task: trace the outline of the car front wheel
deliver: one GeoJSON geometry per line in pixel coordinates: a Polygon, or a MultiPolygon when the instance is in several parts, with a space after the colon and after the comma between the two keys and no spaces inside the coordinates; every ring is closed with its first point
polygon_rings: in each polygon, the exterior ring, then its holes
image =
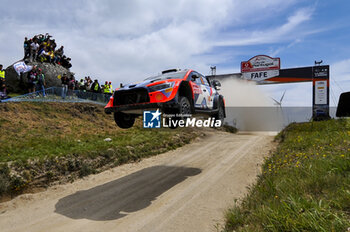
{"type": "Polygon", "coordinates": [[[114,119],[117,125],[121,128],[125,129],[130,128],[134,125],[135,119],[135,117],[134,116],[130,114],[126,114],[121,112],[115,112],[114,115],[114,119]]]}
{"type": "Polygon", "coordinates": [[[179,102],[179,114],[184,115],[190,115],[191,113],[191,107],[192,109],[190,101],[185,97],[180,97],[179,102]]]}

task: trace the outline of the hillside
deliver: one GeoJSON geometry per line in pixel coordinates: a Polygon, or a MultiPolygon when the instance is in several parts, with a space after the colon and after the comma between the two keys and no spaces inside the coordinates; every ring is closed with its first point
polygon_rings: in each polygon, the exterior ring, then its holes
{"type": "Polygon", "coordinates": [[[143,129],[140,119],[132,129],[124,130],[118,128],[115,124],[112,116],[104,114],[103,107],[94,105],[73,103],[1,103],[0,108],[0,126],[1,130],[0,139],[0,194],[16,195],[25,191],[33,191],[38,188],[45,187],[54,182],[72,181],[77,177],[95,173],[110,167],[133,161],[137,161],[145,157],[158,154],[176,148],[189,142],[200,134],[190,129],[167,130],[163,129],[143,129]]]}

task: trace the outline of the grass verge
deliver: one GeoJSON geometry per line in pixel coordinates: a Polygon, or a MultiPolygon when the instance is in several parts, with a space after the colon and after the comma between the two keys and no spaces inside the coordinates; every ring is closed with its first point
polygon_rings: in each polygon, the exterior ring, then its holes
{"type": "Polygon", "coordinates": [[[188,143],[201,134],[192,129],[184,128],[174,130],[168,129],[143,129],[141,120],[137,120],[133,128],[126,130],[121,129],[116,126],[112,116],[104,114],[103,107],[99,106],[77,103],[26,103],[1,103],[0,108],[0,126],[1,130],[0,139],[0,195],[17,195],[29,189],[45,187],[54,182],[59,182],[71,181],[78,177],[82,177],[118,165],[128,162],[137,161],[143,158],[171,150],[188,143]]]}
{"type": "Polygon", "coordinates": [[[280,142],[276,151],[265,162],[262,168],[262,173],[258,178],[257,183],[249,188],[249,192],[245,198],[236,202],[235,206],[227,212],[225,231],[347,231],[350,226],[350,126],[349,120],[332,120],[328,121],[297,124],[291,124],[275,138],[280,142]]]}

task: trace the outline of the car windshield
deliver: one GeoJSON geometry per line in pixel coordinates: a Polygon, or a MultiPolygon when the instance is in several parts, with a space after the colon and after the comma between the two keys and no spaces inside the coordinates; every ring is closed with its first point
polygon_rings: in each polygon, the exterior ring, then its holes
{"type": "Polygon", "coordinates": [[[182,71],[180,72],[175,72],[167,73],[151,77],[144,79],[147,80],[156,81],[160,80],[171,79],[180,79],[184,78],[185,75],[187,71],[182,71]]]}

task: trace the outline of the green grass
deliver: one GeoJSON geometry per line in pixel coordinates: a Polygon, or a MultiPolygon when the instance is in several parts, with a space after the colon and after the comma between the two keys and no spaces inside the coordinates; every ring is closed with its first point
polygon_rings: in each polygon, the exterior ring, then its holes
{"type": "Polygon", "coordinates": [[[40,159],[51,157],[74,155],[93,157],[104,153],[111,148],[121,150],[126,147],[133,147],[137,151],[144,154],[151,153],[159,148],[166,147],[169,149],[173,149],[180,145],[176,143],[179,139],[188,142],[196,135],[189,133],[191,130],[181,129],[177,130],[161,129],[143,129],[140,119],[132,129],[122,130],[116,126],[111,115],[105,115],[102,107],[93,106],[92,108],[84,109],[82,104],[67,104],[23,103],[19,104],[7,104],[8,110],[4,110],[0,115],[0,127],[3,132],[0,136],[0,162],[16,161],[20,160],[25,161],[29,159],[40,159]],[[112,138],[111,143],[103,140],[107,138],[112,138]]]}
{"type": "Polygon", "coordinates": [[[331,121],[316,122],[290,125],[275,138],[280,142],[278,148],[265,162],[262,168],[262,172],[256,184],[250,187],[248,195],[227,212],[225,231],[347,231],[350,226],[350,124],[348,120],[329,120],[331,121]]]}
{"type": "Polygon", "coordinates": [[[61,176],[72,178],[76,176],[82,177],[102,170],[106,167],[111,167],[128,162],[136,161],[149,156],[159,154],[186,144],[199,135],[199,133],[189,128],[173,129],[143,129],[141,120],[136,120],[135,126],[127,130],[118,128],[115,123],[112,115],[106,115],[101,106],[83,104],[41,103],[2,103],[0,107],[0,127],[1,131],[0,138],[0,194],[9,192],[16,195],[34,183],[41,186],[59,180],[61,176]],[[110,143],[104,140],[110,138],[110,143]]]}

